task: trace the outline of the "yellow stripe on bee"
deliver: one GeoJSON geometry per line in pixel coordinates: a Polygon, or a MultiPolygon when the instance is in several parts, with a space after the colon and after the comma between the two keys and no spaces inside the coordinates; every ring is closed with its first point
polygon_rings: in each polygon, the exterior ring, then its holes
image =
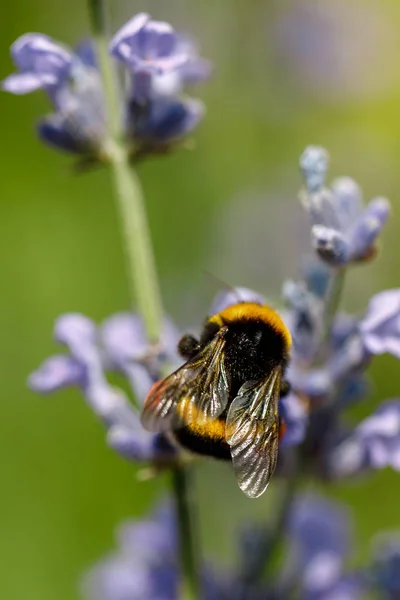
{"type": "Polygon", "coordinates": [[[279,314],[273,309],[267,305],[260,305],[256,303],[246,302],[242,302],[230,306],[214,316],[210,317],[209,321],[216,324],[221,327],[235,321],[242,320],[259,320],[268,325],[281,334],[289,349],[291,345],[291,337],[290,333],[279,314]]]}
{"type": "Polygon", "coordinates": [[[215,419],[207,418],[201,410],[185,398],[177,405],[177,412],[185,426],[195,435],[201,437],[216,440],[225,440],[226,434],[225,421],[219,418],[215,419]]]}

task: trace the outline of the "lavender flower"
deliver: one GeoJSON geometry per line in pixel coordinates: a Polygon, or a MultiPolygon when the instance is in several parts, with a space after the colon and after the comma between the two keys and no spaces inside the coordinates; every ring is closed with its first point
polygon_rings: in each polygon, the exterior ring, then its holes
{"type": "Polygon", "coordinates": [[[333,184],[331,189],[323,187],[327,164],[326,150],[316,147],[308,147],[300,158],[308,193],[302,195],[302,201],[310,217],[312,228],[312,239],[314,247],[321,259],[336,267],[342,267],[351,263],[367,260],[375,253],[375,242],[382,230],[388,216],[390,207],[386,198],[374,198],[364,209],[360,190],[356,183],[348,177],[337,179],[333,184]]]}
{"type": "Polygon", "coordinates": [[[280,598],[289,597],[292,590],[301,588],[299,598],[306,600],[326,600],[330,599],[355,600],[362,598],[363,583],[361,579],[353,574],[345,573],[344,564],[350,550],[351,535],[348,517],[343,507],[315,496],[303,495],[296,498],[290,511],[288,523],[289,551],[286,563],[279,578],[280,598]]]}
{"type": "Polygon", "coordinates": [[[71,355],[57,355],[47,360],[29,377],[29,384],[32,389],[41,393],[50,393],[66,386],[76,386],[81,390],[88,404],[94,412],[104,423],[107,429],[108,444],[127,459],[160,465],[174,461],[175,452],[164,436],[151,434],[141,427],[139,415],[140,407],[153,383],[160,378],[160,366],[165,360],[172,364],[178,360],[175,351],[177,340],[177,333],[171,321],[165,321],[159,351],[155,354],[151,350],[146,340],[142,322],[137,316],[128,314],[118,314],[105,321],[99,330],[89,318],[77,314],[69,314],[59,318],[55,324],[54,335],[56,341],[68,347],[71,355]],[[108,382],[105,374],[106,370],[120,371],[127,377],[138,406],[131,405],[123,391],[111,386],[108,382]]]}
{"type": "MultiPolygon", "coordinates": [[[[151,519],[139,521],[130,521],[119,527],[117,533],[118,551],[103,560],[89,572],[83,582],[83,595],[89,600],[174,600],[179,597],[179,589],[180,571],[178,561],[177,527],[176,514],[169,504],[160,507],[151,519]]],[[[209,569],[204,567],[202,582],[204,600],[222,600],[231,598],[227,592],[228,584],[223,577],[219,578],[209,569]]]]}
{"type": "Polygon", "coordinates": [[[105,135],[106,123],[103,103],[101,82],[96,68],[87,61],[87,51],[81,54],[74,54],[47,36],[40,34],[31,33],[19,37],[11,48],[12,58],[21,72],[6,78],[2,84],[4,90],[20,95],[41,89],[46,92],[56,112],[39,121],[38,132],[43,140],[59,149],[78,154],[95,154],[99,152],[105,135]]]}
{"type": "MultiPolygon", "coordinates": [[[[254,576],[258,577],[260,564],[272,541],[267,527],[247,527],[242,530],[239,539],[239,563],[236,569],[227,572],[203,567],[203,597],[207,600],[262,600],[269,598],[276,600],[285,600],[295,589],[300,591],[301,600],[328,600],[332,599],[359,600],[364,584],[363,580],[353,573],[345,573],[344,562],[350,550],[349,521],[343,508],[316,496],[298,496],[294,501],[287,526],[288,548],[284,565],[274,578],[254,584],[254,576]]],[[[178,596],[179,569],[177,559],[176,515],[169,505],[163,505],[154,515],[152,519],[126,522],[117,531],[118,551],[105,558],[89,572],[83,583],[84,596],[90,600],[152,600],[156,598],[176,600],[178,596]]]]}
{"type": "MultiPolygon", "coordinates": [[[[110,53],[125,65],[127,86],[122,91],[121,121],[120,127],[129,144],[130,155],[135,159],[143,158],[149,154],[168,152],[198,125],[204,113],[204,105],[198,100],[180,97],[184,86],[206,79],[210,73],[210,63],[197,57],[196,47],[189,38],[177,34],[169,24],[153,21],[146,14],[139,14],[117,32],[110,44],[110,53]]],[[[90,42],[80,45],[74,53],[42,34],[29,33],[22,36],[11,47],[12,57],[20,72],[6,78],[2,85],[3,89],[15,94],[24,94],[40,89],[47,93],[55,111],[40,121],[38,128],[39,135],[47,143],[59,149],[86,157],[87,161],[107,160],[107,142],[108,136],[104,95],[95,53],[90,42]]]]}

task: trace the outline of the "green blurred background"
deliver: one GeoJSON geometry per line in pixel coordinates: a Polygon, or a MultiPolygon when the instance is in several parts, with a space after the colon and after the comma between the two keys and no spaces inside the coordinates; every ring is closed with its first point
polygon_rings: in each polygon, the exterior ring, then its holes
{"type": "MultiPolygon", "coordinates": [[[[310,142],[326,146],[332,155],[331,175],[350,174],[361,183],[367,198],[379,194],[390,196],[394,215],[385,232],[380,258],[368,268],[355,270],[348,282],[345,300],[347,307],[361,312],[374,291],[399,285],[398,204],[400,143],[400,6],[396,0],[324,0],[317,2],[251,0],[223,1],[167,0],[135,2],[112,0],[114,30],[135,13],[143,10],[194,33],[201,43],[203,55],[215,61],[215,77],[198,92],[207,104],[208,114],[196,135],[196,149],[141,166],[140,175],[143,181],[166,308],[182,328],[200,323],[217,288],[203,272],[208,271],[231,284],[247,285],[278,299],[282,279],[296,275],[299,255],[308,247],[307,227],[296,197],[300,182],[297,165],[300,153],[310,142]]],[[[113,546],[113,530],[120,520],[144,513],[161,491],[163,480],[137,483],[134,469],[106,448],[103,430],[77,393],[62,393],[50,398],[39,398],[26,389],[27,374],[55,349],[50,337],[54,320],[61,312],[78,311],[100,320],[112,313],[130,307],[109,173],[101,170],[81,176],[71,175],[69,159],[41,145],[33,133],[34,120],[49,109],[41,93],[19,99],[2,93],[0,100],[2,175],[0,179],[1,309],[0,313],[2,402],[0,433],[1,481],[0,504],[0,576],[2,597],[11,600],[69,600],[80,597],[76,586],[82,572],[113,546]]],[[[27,31],[41,31],[72,45],[89,32],[84,0],[15,0],[2,7],[0,77],[13,71],[8,49],[15,38],[27,31]]],[[[232,554],[232,533],[240,517],[267,513],[268,499],[252,503],[241,495],[227,469],[214,464],[201,465],[198,475],[205,543],[222,563],[232,554]]],[[[357,558],[368,555],[368,539],[376,530],[399,527],[399,475],[384,471],[362,481],[342,484],[327,492],[348,501],[353,509],[358,540],[357,558]]],[[[399,394],[400,375],[396,361],[382,357],[373,365],[374,393],[354,417],[367,413],[382,399],[399,394]]]]}

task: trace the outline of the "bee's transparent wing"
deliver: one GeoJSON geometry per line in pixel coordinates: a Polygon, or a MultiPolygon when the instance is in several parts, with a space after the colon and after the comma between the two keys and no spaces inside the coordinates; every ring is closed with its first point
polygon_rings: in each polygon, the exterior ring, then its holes
{"type": "Polygon", "coordinates": [[[230,447],[233,466],[239,486],[246,495],[253,498],[259,497],[265,490],[275,470],[278,455],[279,433],[279,426],[278,405],[280,393],[281,367],[276,367],[265,379],[257,381],[250,381],[242,385],[237,396],[233,401],[228,412],[226,424],[226,439],[230,447]]]}
{"type": "Polygon", "coordinates": [[[148,431],[161,432],[176,429],[195,421],[204,424],[207,420],[217,418],[225,409],[229,398],[230,380],[225,368],[224,353],[225,341],[224,337],[225,331],[222,329],[198,354],[169,376],[153,385],[146,400],[141,417],[142,424],[148,431]]]}

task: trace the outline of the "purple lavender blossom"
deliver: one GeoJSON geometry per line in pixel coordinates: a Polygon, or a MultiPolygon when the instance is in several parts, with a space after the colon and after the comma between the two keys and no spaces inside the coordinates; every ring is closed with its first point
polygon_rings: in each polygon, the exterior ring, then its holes
{"type": "MultiPolygon", "coordinates": [[[[361,578],[344,570],[344,562],[350,550],[350,530],[348,518],[343,508],[316,496],[295,496],[286,529],[288,549],[283,567],[274,578],[263,581],[254,582],[254,575],[257,579],[272,540],[267,526],[248,526],[242,529],[239,539],[239,564],[235,570],[223,572],[203,567],[202,578],[204,600],[263,600],[267,598],[279,600],[289,597],[294,590],[299,590],[301,600],[359,600],[364,583],[361,578]]],[[[118,550],[92,568],[84,579],[83,586],[84,597],[93,600],[152,600],[156,599],[175,600],[178,596],[179,570],[177,559],[177,526],[175,514],[170,505],[163,505],[151,519],[126,522],[117,531],[118,550]]]]}
{"type": "Polygon", "coordinates": [[[290,511],[287,529],[287,534],[289,538],[289,550],[285,564],[279,578],[279,586],[282,598],[289,597],[291,590],[301,588],[299,597],[303,600],[357,600],[362,598],[363,584],[362,579],[344,571],[344,563],[350,551],[351,545],[351,533],[349,519],[345,509],[339,505],[319,497],[308,495],[300,495],[295,500],[290,511]]]}
{"type": "Polygon", "coordinates": [[[63,387],[76,386],[81,390],[88,404],[96,415],[103,421],[107,429],[107,439],[110,446],[129,460],[154,463],[160,465],[170,462],[174,459],[175,452],[164,436],[151,434],[143,429],[140,422],[140,408],[151,386],[160,376],[160,362],[167,360],[172,364],[178,360],[175,351],[177,340],[177,333],[171,322],[165,321],[159,351],[155,355],[147,345],[141,320],[134,315],[124,314],[116,315],[106,320],[99,330],[88,317],[77,314],[68,314],[58,319],[55,325],[54,334],[56,341],[68,347],[71,355],[58,355],[47,360],[29,377],[29,386],[38,393],[50,393],[63,387]],[[116,370],[121,372],[127,377],[136,400],[137,407],[130,402],[123,391],[110,385],[105,375],[105,370],[116,370]]]}
{"type": "Polygon", "coordinates": [[[375,243],[385,224],[389,214],[390,206],[388,200],[380,197],[373,199],[364,209],[360,190],[356,183],[348,177],[337,179],[330,189],[323,187],[327,164],[327,158],[325,149],[314,147],[308,147],[304,152],[300,160],[306,183],[307,193],[302,195],[302,201],[310,217],[312,228],[312,237],[313,245],[320,258],[329,264],[336,267],[342,267],[351,263],[367,260],[375,254],[375,243]]]}
{"type": "MultiPolygon", "coordinates": [[[[110,45],[111,54],[123,63],[127,71],[127,89],[122,90],[121,129],[129,144],[129,149],[134,159],[140,159],[150,154],[161,154],[171,150],[199,124],[206,110],[200,100],[180,97],[184,86],[206,79],[211,71],[209,62],[199,58],[193,42],[183,35],[178,35],[169,24],[150,20],[149,15],[139,14],[123,27],[114,37],[110,45]]],[[[2,84],[3,89],[15,94],[24,94],[40,89],[47,93],[55,111],[40,121],[38,127],[38,135],[47,143],[59,149],[86,157],[91,162],[107,160],[107,120],[102,84],[98,68],[96,54],[90,40],[80,45],[74,53],[45,35],[31,33],[21,36],[11,47],[12,57],[20,72],[6,78],[2,84]]]]}
{"type": "MultiPolygon", "coordinates": [[[[127,522],[118,528],[117,535],[118,550],[93,567],[88,573],[83,582],[82,589],[84,597],[91,600],[175,600],[179,597],[180,569],[178,562],[177,524],[175,512],[170,504],[163,504],[155,513],[151,519],[127,522]]],[[[202,599],[207,600],[229,600],[234,597],[230,594],[232,584],[230,578],[217,575],[208,567],[203,567],[202,578],[202,599]]]]}

